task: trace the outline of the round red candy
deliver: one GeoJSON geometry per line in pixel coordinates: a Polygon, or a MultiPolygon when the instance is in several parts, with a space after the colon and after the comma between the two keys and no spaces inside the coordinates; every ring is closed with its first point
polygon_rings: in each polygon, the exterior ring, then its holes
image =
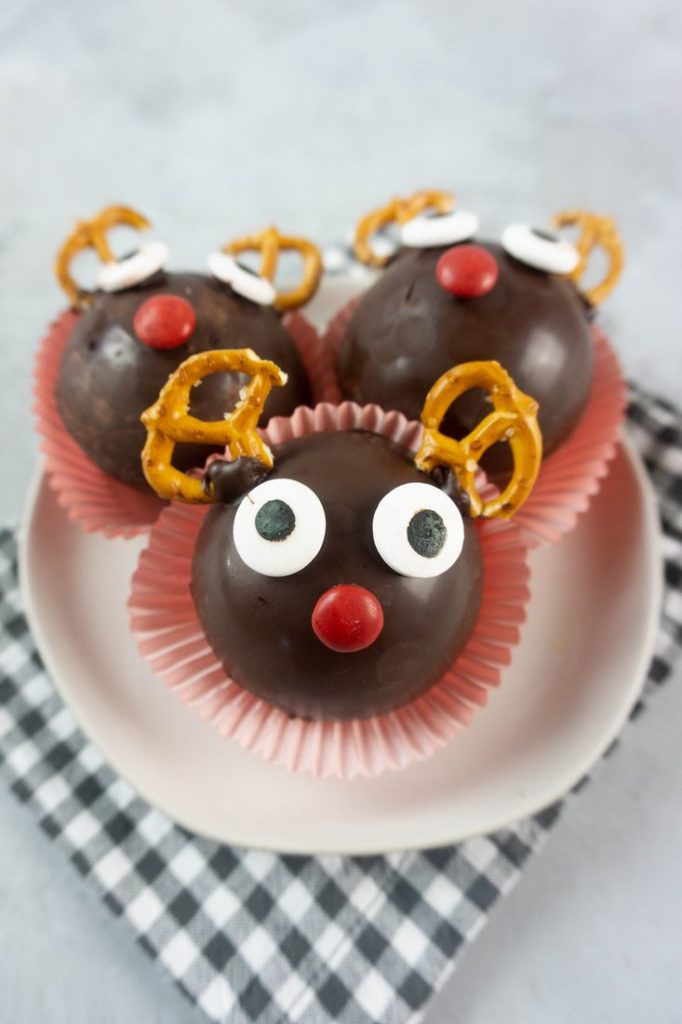
{"type": "Polygon", "coordinates": [[[135,313],[133,324],[135,332],[140,341],[155,349],[172,349],[178,347],[187,341],[194,331],[196,324],[196,315],[190,303],[182,297],[173,295],[156,295],[142,303],[135,313]]]}
{"type": "Polygon", "coordinates": [[[332,650],[339,652],[353,652],[362,650],[371,645],[381,633],[384,623],[384,615],[380,602],[372,592],[360,586],[343,584],[336,586],[327,591],[318,599],[312,614],[312,627],[319,640],[332,650]]]}
{"type": "Polygon", "coordinates": [[[436,277],[441,287],[460,298],[473,298],[480,297],[491,291],[497,281],[498,267],[495,258],[480,246],[467,244],[449,248],[440,258],[436,266],[436,277]]]}

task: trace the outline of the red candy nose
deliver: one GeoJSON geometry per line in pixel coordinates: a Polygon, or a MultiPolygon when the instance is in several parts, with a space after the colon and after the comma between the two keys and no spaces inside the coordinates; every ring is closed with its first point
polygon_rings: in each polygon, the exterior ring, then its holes
{"type": "Polygon", "coordinates": [[[134,315],[133,326],[136,334],[140,341],[154,349],[173,349],[187,341],[194,331],[196,324],[196,316],[194,310],[188,301],[178,296],[165,294],[153,296],[141,304],[134,315]]]}
{"type": "Polygon", "coordinates": [[[371,645],[378,637],[383,629],[384,621],[383,609],[375,595],[365,588],[355,585],[337,585],[320,596],[312,613],[312,627],[319,640],[334,651],[341,652],[352,652],[359,651],[371,645]]]}
{"type": "Polygon", "coordinates": [[[456,246],[447,250],[439,259],[436,268],[436,277],[440,285],[447,291],[461,298],[476,298],[487,294],[495,285],[498,275],[498,266],[494,257],[480,246],[469,244],[456,246]]]}

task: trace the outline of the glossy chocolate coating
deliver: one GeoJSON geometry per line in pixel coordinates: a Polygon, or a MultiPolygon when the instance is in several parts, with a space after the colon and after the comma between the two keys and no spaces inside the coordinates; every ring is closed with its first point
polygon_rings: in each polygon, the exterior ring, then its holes
{"type": "MultiPolygon", "coordinates": [[[[344,397],[399,410],[411,419],[418,419],[428,390],[446,370],[462,362],[493,359],[501,363],[521,390],[537,399],[545,455],[551,453],[569,436],[579,420],[589,396],[593,367],[593,346],[585,305],[571,281],[529,267],[508,255],[499,244],[475,242],[494,256],[499,268],[498,280],[490,292],[482,297],[462,299],[442,289],[434,272],[439,258],[449,247],[401,250],[361,300],[348,325],[339,358],[339,378],[344,397]]],[[[443,432],[457,438],[469,432],[491,409],[480,392],[471,391],[452,406],[443,423],[443,432]]]]}
{"type": "Polygon", "coordinates": [[[419,472],[403,449],[379,435],[356,431],[319,434],[291,441],[275,449],[275,468],[270,478],[292,478],[311,486],[324,506],[327,524],[323,548],[304,570],[285,578],[267,578],[249,569],[237,554],[231,534],[238,502],[214,506],[206,516],[194,555],[192,590],[197,611],[208,639],[229,675],[252,692],[289,713],[309,718],[343,720],[366,717],[396,708],[427,690],[450,666],[468,638],[478,615],[482,585],[482,563],[475,525],[465,520],[465,544],[456,564],[437,578],[419,579],[405,578],[389,568],[379,556],[372,538],[372,518],[380,499],[395,486],[412,481],[430,482],[430,478],[419,472]],[[351,653],[335,653],[316,638],[311,625],[311,614],[319,597],[337,584],[357,584],[371,591],[380,600],[385,618],[384,630],[370,647],[351,653]]]}
{"type": "MultiPolygon", "coordinates": [[[[140,489],[147,489],[139,458],[147,435],[140,421],[141,413],[155,402],[170,373],[192,354],[217,348],[251,348],[262,358],[272,360],[290,375],[286,387],[273,389],[266,403],[263,424],[270,416],[287,415],[298,405],[311,403],[307,378],[293,341],[275,311],[242,298],[226,285],[202,274],[163,272],[142,285],[116,293],[96,293],[92,306],[81,315],[67,343],[57,386],[57,406],[68,431],[89,458],[105,472],[140,489]],[[196,328],[187,342],[172,350],[157,350],[139,341],[133,329],[134,314],[144,301],[157,294],[178,295],[190,302],[196,314],[196,328]]],[[[193,396],[191,412],[202,419],[218,420],[235,407],[241,386],[249,379],[239,374],[219,374],[204,380],[193,396]]],[[[202,464],[212,449],[179,445],[176,450],[175,464],[182,470],[202,464]]]]}

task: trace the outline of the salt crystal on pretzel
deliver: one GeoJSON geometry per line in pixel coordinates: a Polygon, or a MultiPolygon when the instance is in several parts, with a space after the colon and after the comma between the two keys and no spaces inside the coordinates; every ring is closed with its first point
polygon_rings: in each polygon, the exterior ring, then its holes
{"type": "Polygon", "coordinates": [[[520,391],[500,364],[493,360],[470,362],[454,367],[441,376],[432,387],[425,401],[421,416],[425,429],[421,445],[415,457],[415,464],[426,473],[440,466],[446,466],[452,469],[470,499],[470,516],[509,518],[523,503],[530,494],[539,472],[542,458],[542,440],[537,421],[538,402],[520,391]],[[438,428],[451,404],[471,388],[481,388],[489,393],[493,409],[464,439],[456,440],[441,433],[438,428]],[[514,458],[514,470],[510,481],[500,494],[485,501],[480,497],[475,480],[481,458],[488,448],[503,440],[508,441],[514,458]]]}
{"type": "Polygon", "coordinates": [[[258,460],[268,467],[273,465],[272,453],[257,433],[257,424],[265,402],[273,386],[280,387],[286,384],[287,376],[274,362],[260,359],[250,348],[200,352],[184,361],[170,377],[160,393],[157,402],[143,413],[141,419],[149,434],[141,456],[144,474],[151,487],[162,498],[202,504],[213,502],[215,497],[205,489],[201,479],[179,471],[171,464],[175,445],[180,442],[225,446],[234,460],[242,456],[258,460]],[[191,389],[207,376],[218,372],[235,372],[245,374],[252,378],[243,390],[243,396],[231,414],[219,421],[205,421],[189,415],[191,389]]]}

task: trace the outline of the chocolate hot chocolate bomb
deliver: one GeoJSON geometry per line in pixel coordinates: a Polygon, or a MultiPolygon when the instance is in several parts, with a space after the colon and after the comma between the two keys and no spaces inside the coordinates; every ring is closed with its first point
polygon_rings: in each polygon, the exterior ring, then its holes
{"type": "MultiPolygon", "coordinates": [[[[274,228],[237,240],[208,258],[212,276],[194,273],[172,273],[165,271],[166,248],[159,243],[144,243],[134,255],[116,260],[108,246],[107,231],[124,224],[136,230],[150,226],[143,216],[126,207],[108,207],[90,221],[79,222],[57,257],[57,278],[80,314],[66,344],[56,389],[57,407],[69,434],[100,469],[121,481],[142,490],[148,489],[139,460],[146,435],[139,416],[152,404],[170,374],[189,356],[218,348],[232,349],[255,346],[263,357],[274,361],[289,375],[287,387],[271,395],[263,418],[290,414],[298,405],[311,403],[309,383],[294,342],[276,310],[295,308],[314,294],[322,271],[318,249],[305,239],[283,236],[274,228]],[[297,289],[279,294],[272,283],[280,250],[297,249],[303,258],[303,279],[297,289]],[[71,275],[71,262],[78,251],[93,248],[104,262],[98,278],[102,289],[91,293],[82,290],[71,275]],[[253,273],[235,260],[238,253],[256,249],[263,257],[262,274],[253,273]]],[[[208,380],[192,398],[191,413],[200,418],[212,420],[236,405],[247,378],[235,373],[208,380]]],[[[212,449],[198,446],[178,450],[176,463],[183,468],[202,465],[212,449]]]]}
{"type": "MultiPolygon", "coordinates": [[[[396,488],[409,483],[422,483],[440,499],[445,496],[429,477],[417,470],[405,452],[386,438],[363,431],[305,436],[274,448],[275,468],[268,477],[276,496],[278,480],[293,480],[308,486],[320,500],[326,517],[326,530],[320,552],[296,574],[275,578],[258,573],[247,565],[235,547],[235,518],[242,499],[212,507],[205,519],[194,556],[192,590],[197,612],[208,639],[230,677],[261,698],[291,714],[312,718],[344,720],[367,717],[391,710],[422,694],[445,673],[466,641],[476,621],[482,591],[482,567],[476,527],[466,519],[461,552],[454,565],[432,578],[414,578],[398,573],[383,560],[373,538],[372,519],[379,502],[396,488]],[[374,641],[353,652],[334,650],[316,635],[312,623],[315,608],[326,593],[339,594],[362,586],[381,607],[384,625],[374,641]]],[[[311,526],[303,519],[294,529],[305,531],[311,526]]],[[[462,520],[453,500],[451,517],[462,520]]]]}
{"type": "MultiPolygon", "coordinates": [[[[264,417],[290,414],[298,405],[311,403],[308,381],[293,341],[274,309],[244,299],[223,283],[201,274],[162,272],[147,283],[115,293],[96,292],[91,307],[80,315],[66,346],[57,387],[57,406],[68,431],[88,457],[101,469],[125,483],[148,490],[139,459],[146,435],[139,415],[153,403],[170,373],[192,354],[213,349],[250,346],[278,364],[289,376],[287,386],[271,393],[264,417]],[[178,348],[158,349],[142,343],[135,330],[135,317],[142,304],[161,296],[176,296],[188,303],[196,318],[191,335],[178,348]]],[[[223,410],[233,408],[247,379],[241,374],[224,375],[206,380],[193,398],[192,414],[204,419],[215,419],[223,410]]],[[[184,468],[202,463],[209,451],[195,447],[179,451],[177,463],[184,468]]]]}
{"type": "MultiPolygon", "coordinates": [[[[554,218],[557,228],[576,228],[580,233],[575,247],[558,235],[521,224],[509,225],[502,234],[502,245],[476,240],[478,217],[466,211],[453,210],[454,200],[450,194],[431,191],[392,201],[359,221],[354,248],[362,261],[378,267],[385,263],[371,248],[372,235],[393,222],[400,223],[403,246],[388,262],[378,281],[364,294],[348,323],[338,356],[339,383],[344,397],[399,410],[412,419],[418,417],[425,388],[450,366],[472,360],[496,360],[505,368],[520,389],[538,401],[545,456],[555,451],[573,432],[588,402],[592,382],[594,354],[590,323],[595,307],[614,287],[623,265],[623,247],[612,219],[585,211],[567,211],[554,218]],[[604,249],[609,266],[603,279],[582,294],[577,286],[594,248],[604,249]]],[[[444,422],[444,432],[458,438],[486,415],[485,398],[472,392],[453,404],[444,422]]],[[[510,462],[501,444],[486,455],[486,469],[502,468],[510,462]]]]}
{"type": "Polygon", "coordinates": [[[141,458],[146,478],[161,497],[213,505],[201,527],[193,558],[191,590],[200,623],[227,675],[260,698],[295,716],[334,720],[361,719],[397,708],[428,690],[453,663],[474,627],[481,599],[482,566],[477,533],[469,517],[510,516],[528,496],[539,471],[542,445],[536,419],[537,403],[519,391],[500,364],[480,361],[452,368],[432,385],[424,401],[425,428],[415,455],[380,434],[335,428],[327,417],[326,433],[305,433],[270,450],[257,430],[258,416],[271,389],[283,383],[280,368],[248,351],[202,353],[189,359],[169,378],[156,403],[142,417],[149,435],[141,458]],[[202,480],[179,471],[174,464],[174,439],[187,437],[186,404],[191,384],[235,365],[253,377],[235,411],[201,429],[227,445],[227,455],[208,464],[202,480]],[[437,430],[447,405],[470,388],[485,388],[492,398],[486,438],[444,439],[437,430]],[[504,431],[515,463],[512,478],[502,492],[480,494],[472,463],[504,431]]]}
{"type": "MultiPolygon", "coordinates": [[[[362,299],[349,322],[339,356],[339,381],[344,396],[362,404],[374,402],[418,420],[424,395],[431,382],[452,365],[477,359],[500,361],[521,390],[537,399],[545,454],[551,453],[569,436],[579,420],[589,396],[593,366],[593,347],[587,307],[571,281],[525,265],[495,243],[477,242],[496,262],[499,276],[490,291],[480,297],[460,298],[442,288],[436,276],[437,263],[449,247],[401,249],[362,299]]],[[[484,417],[486,409],[481,397],[464,395],[444,420],[444,431],[454,436],[462,436],[484,417]]]]}

